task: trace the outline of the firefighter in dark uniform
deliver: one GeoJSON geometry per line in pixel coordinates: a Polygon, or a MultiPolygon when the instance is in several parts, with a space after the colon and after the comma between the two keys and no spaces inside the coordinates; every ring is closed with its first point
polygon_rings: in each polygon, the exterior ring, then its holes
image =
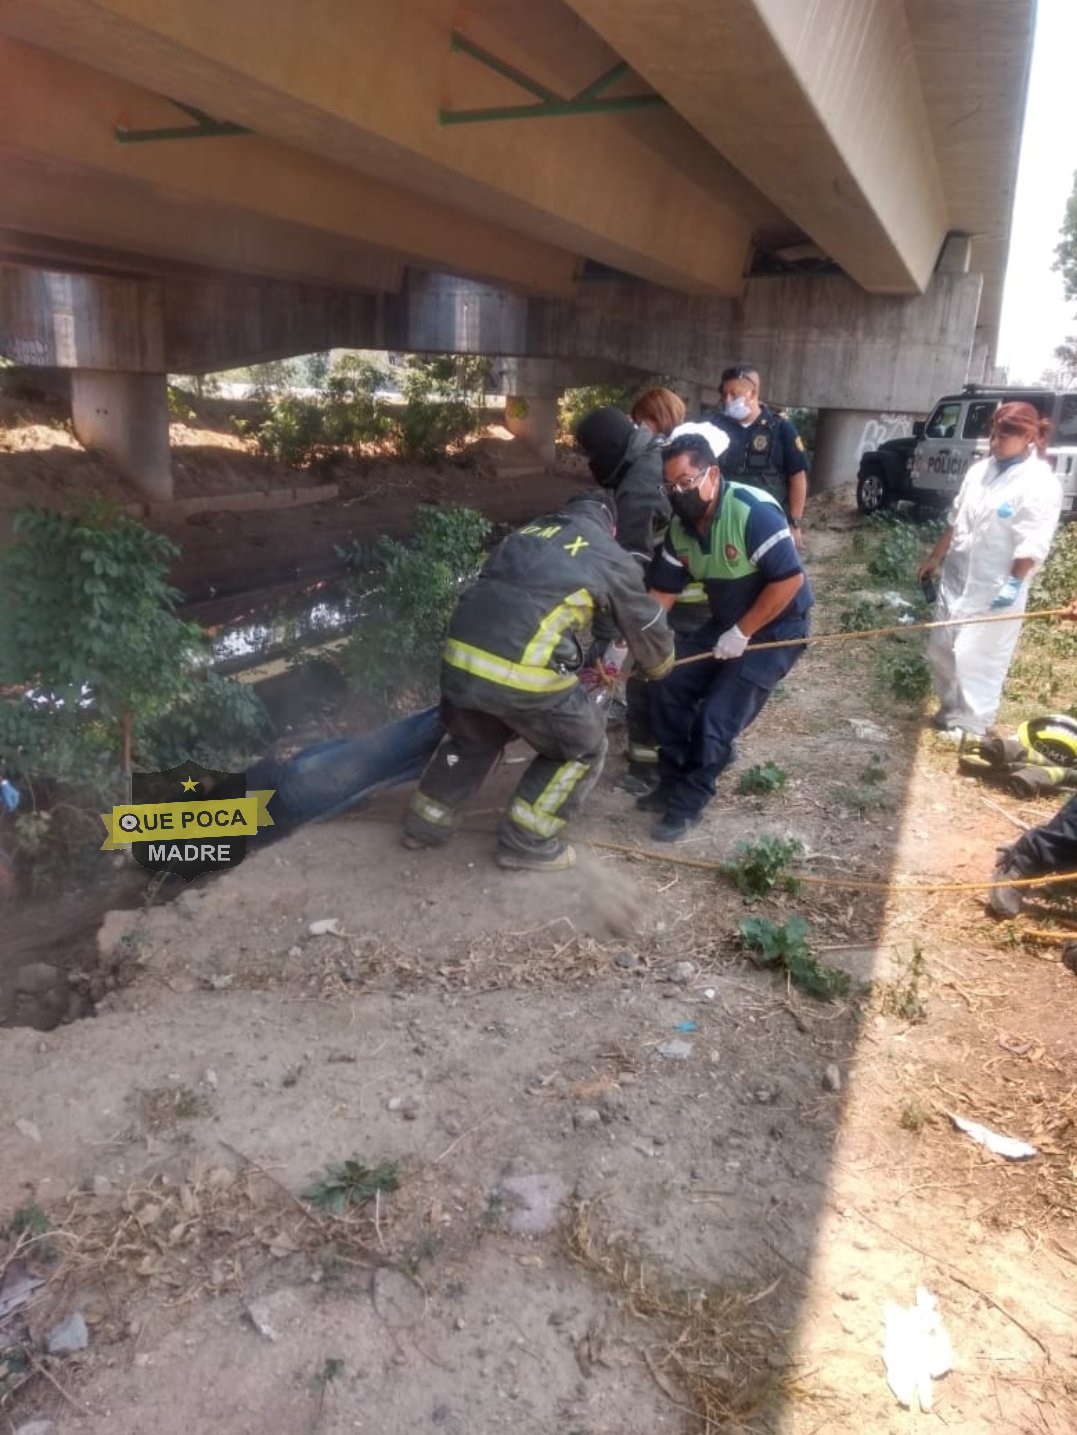
{"type": "Polygon", "coordinates": [[[616,505],[609,493],[596,489],[568,501],[556,514],[535,520],[497,545],[475,583],[462,597],[452,616],[441,668],[442,719],[448,732],[421,778],[404,821],[404,844],[414,848],[441,845],[451,837],[463,804],[479,786],[508,742],[518,735],[537,753],[521,780],[498,829],[498,865],[522,870],[556,870],[573,865],[575,853],[560,835],[598,777],[607,750],[605,709],[591,700],[576,675],[582,661],[580,634],[587,634],[599,614],[611,617],[644,673],[661,678],[673,664],[673,641],[662,606],[644,590],[642,567],[615,542],[616,505]]]}
{"type": "Polygon", "coordinates": [[[761,403],[759,395],[759,372],[750,366],[739,366],[722,371],[720,385],[722,408],[719,413],[706,415],[730,438],[730,446],[722,460],[722,472],[727,479],[761,489],[773,495],[785,510],[798,551],[803,546],[802,529],[807,493],[808,467],[803,443],[791,422],[761,403]]]}
{"type": "Polygon", "coordinates": [[[754,651],[751,640],[761,643],[806,637],[813,598],[784,513],[774,498],[756,488],[727,481],[717,461],[727,448],[727,436],[710,423],[684,425],[674,432],[664,454],[664,471],[675,513],[662,548],[650,570],[651,591],[668,608],[690,580],[704,583],[711,616],[709,624],[677,643],[677,657],[693,658],[652,688],[652,713],[660,754],[660,786],[636,801],[639,808],[660,814],[650,830],[654,841],[678,841],[699,823],[719,775],[733,758],[735,741],[761,711],[773,689],[804,651],[801,645],[754,651]]]}

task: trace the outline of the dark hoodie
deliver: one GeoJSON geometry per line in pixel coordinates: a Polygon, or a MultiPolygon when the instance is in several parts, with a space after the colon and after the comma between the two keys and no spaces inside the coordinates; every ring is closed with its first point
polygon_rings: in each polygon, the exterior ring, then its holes
{"type": "Polygon", "coordinates": [[[644,428],[635,426],[624,412],[609,406],[593,411],[582,420],[576,431],[577,443],[588,458],[592,474],[599,485],[615,493],[618,512],[617,540],[621,547],[643,562],[648,563],[669,522],[670,508],[663,486],[661,441],[644,428]]]}

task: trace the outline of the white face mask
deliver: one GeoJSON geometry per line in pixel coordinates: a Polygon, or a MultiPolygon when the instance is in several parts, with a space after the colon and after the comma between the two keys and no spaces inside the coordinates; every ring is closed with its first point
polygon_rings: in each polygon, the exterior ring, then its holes
{"type": "Polygon", "coordinates": [[[724,409],[725,414],[737,421],[743,421],[751,415],[751,405],[747,397],[739,396],[725,400],[724,409]]]}

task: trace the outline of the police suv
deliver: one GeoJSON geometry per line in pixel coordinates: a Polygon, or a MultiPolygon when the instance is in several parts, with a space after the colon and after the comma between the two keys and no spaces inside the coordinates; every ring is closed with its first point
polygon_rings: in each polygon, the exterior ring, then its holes
{"type": "Polygon", "coordinates": [[[999,404],[1017,401],[1030,403],[1053,423],[1046,458],[1060,478],[1063,489],[1063,517],[1077,516],[1077,392],[1061,393],[1044,389],[990,388],[969,385],[959,394],[942,397],[926,421],[914,423],[912,435],[892,439],[861,456],[857,484],[857,505],[861,512],[874,513],[904,499],[931,508],[947,508],[951,503],[970,464],[988,455],[988,437],[992,416],[999,404]]]}

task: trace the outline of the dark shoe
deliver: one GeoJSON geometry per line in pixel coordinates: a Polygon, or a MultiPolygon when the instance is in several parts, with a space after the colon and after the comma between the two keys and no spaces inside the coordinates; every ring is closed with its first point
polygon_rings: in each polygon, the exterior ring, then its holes
{"type": "Polygon", "coordinates": [[[403,832],[401,838],[401,842],[404,847],[410,850],[428,850],[433,844],[422,839],[407,832],[403,832]]]}
{"type": "Polygon", "coordinates": [[[636,799],[635,805],[638,810],[646,812],[665,812],[668,806],[669,798],[669,792],[659,784],[636,799]]]}
{"type": "Polygon", "coordinates": [[[686,815],[667,813],[653,824],[650,830],[651,839],[658,842],[678,842],[702,822],[702,814],[686,815]]]}
{"type": "Polygon", "coordinates": [[[646,796],[656,790],[659,783],[658,775],[646,776],[628,771],[615,781],[614,786],[616,790],[624,791],[636,797],[646,796]]]}
{"type": "Polygon", "coordinates": [[[575,865],[576,857],[574,848],[569,844],[563,843],[547,852],[521,850],[502,846],[498,848],[496,861],[500,867],[507,870],[536,871],[543,872],[564,870],[575,865]]]}
{"type": "Polygon", "coordinates": [[[992,878],[993,882],[998,884],[991,887],[987,901],[987,907],[994,916],[1003,919],[1015,919],[1023,909],[1023,889],[1005,884],[1025,875],[1008,857],[1003,856],[996,865],[992,878]]]}

